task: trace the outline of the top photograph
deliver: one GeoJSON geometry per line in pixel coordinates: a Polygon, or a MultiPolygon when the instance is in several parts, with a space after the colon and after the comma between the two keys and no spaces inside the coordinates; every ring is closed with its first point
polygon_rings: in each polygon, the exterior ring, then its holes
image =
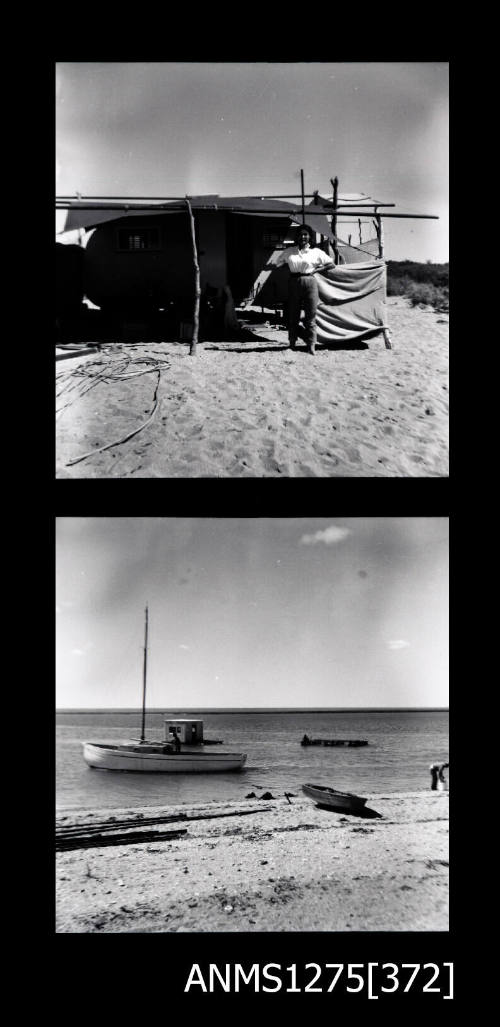
{"type": "Polygon", "coordinates": [[[56,147],[56,478],[441,478],[449,475],[448,377],[449,291],[449,66],[447,62],[78,62],[55,63],[56,147]]]}

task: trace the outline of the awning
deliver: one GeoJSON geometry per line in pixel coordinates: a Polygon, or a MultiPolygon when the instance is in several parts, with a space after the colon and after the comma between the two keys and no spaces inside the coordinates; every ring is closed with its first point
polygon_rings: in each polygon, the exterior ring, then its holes
{"type": "Polygon", "coordinates": [[[138,210],[136,209],[131,210],[111,208],[103,208],[99,210],[82,210],[75,208],[71,208],[67,213],[66,221],[63,228],[59,228],[57,234],[77,229],[83,229],[88,230],[100,224],[125,218],[134,217],[145,218],[151,216],[158,216],[158,214],[166,214],[171,213],[165,209],[157,210],[151,208],[138,210]]]}

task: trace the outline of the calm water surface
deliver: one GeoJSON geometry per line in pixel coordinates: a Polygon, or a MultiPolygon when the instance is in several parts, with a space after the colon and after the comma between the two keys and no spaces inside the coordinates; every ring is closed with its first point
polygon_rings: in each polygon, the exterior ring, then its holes
{"type": "MultiPolygon", "coordinates": [[[[83,760],[81,741],[121,741],[140,734],[141,713],[61,712],[57,713],[56,800],[59,808],[115,808],[166,804],[175,805],[214,801],[241,800],[250,791],[270,790],[277,797],[286,791],[299,794],[302,783],[312,782],[362,794],[424,790],[430,787],[429,763],[449,761],[448,711],[370,711],[203,713],[177,710],[168,712],[169,717],[203,718],[205,738],[223,739],[223,749],[247,752],[248,759],[244,771],[224,774],[138,774],[91,770],[83,760]],[[299,742],[305,732],[311,737],[367,739],[370,745],[362,748],[302,748],[299,742]]],[[[146,728],[147,737],[162,738],[165,713],[148,713],[146,728]]]]}

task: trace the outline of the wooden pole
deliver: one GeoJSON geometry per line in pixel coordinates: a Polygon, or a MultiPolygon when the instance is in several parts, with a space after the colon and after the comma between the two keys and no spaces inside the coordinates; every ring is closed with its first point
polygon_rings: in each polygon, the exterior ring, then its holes
{"type": "Polygon", "coordinates": [[[332,231],[334,238],[334,244],[333,242],[335,264],[339,264],[339,254],[337,240],[337,220],[338,198],[338,187],[339,181],[337,176],[332,180],[330,180],[333,188],[333,200],[332,231]]]}
{"type": "Polygon", "coordinates": [[[142,713],[141,736],[139,741],[144,742],[145,738],[145,722],[146,700],[146,687],[147,665],[147,655],[148,633],[148,607],[146,604],[145,613],[145,634],[144,653],[143,676],[143,690],[142,713]]]}
{"type": "Polygon", "coordinates": [[[199,324],[199,315],[201,288],[200,287],[200,273],[195,235],[195,225],[191,205],[188,197],[186,195],[186,202],[190,219],[191,233],[193,253],[193,263],[195,274],[195,300],[193,318],[193,333],[190,346],[190,355],[196,355],[196,348],[198,340],[199,324]]]}
{"type": "MultiPolygon", "coordinates": [[[[296,206],[286,210],[274,207],[264,208],[257,208],[240,205],[224,206],[204,205],[197,203],[196,210],[206,210],[212,212],[216,210],[237,213],[264,214],[265,213],[295,219],[300,212],[296,206]]],[[[156,211],[160,214],[172,214],[179,213],[183,208],[172,204],[167,207],[152,207],[145,204],[115,204],[106,205],[105,210],[122,210],[129,211],[133,214],[140,210],[156,211]]],[[[439,220],[439,216],[405,213],[388,212],[384,212],[384,217],[390,218],[423,219],[439,220]]],[[[353,209],[345,204],[338,204],[337,209],[340,214],[344,212],[354,218],[364,217],[373,213],[370,209],[360,210],[353,209]]],[[[80,205],[76,208],[63,204],[58,204],[55,209],[84,210],[103,210],[102,204],[92,204],[80,205]]],[[[319,214],[332,215],[332,205],[320,207],[319,214]]]]}
{"type": "Polygon", "coordinates": [[[302,223],[305,224],[305,201],[304,178],[304,173],[302,168],[301,171],[301,187],[302,219],[302,223]]]}
{"type": "MultiPolygon", "coordinates": [[[[383,222],[381,217],[377,212],[376,219],[376,223],[379,246],[379,259],[384,260],[384,239],[383,222]]],[[[392,349],[392,346],[388,329],[384,327],[383,331],[383,335],[386,349],[392,349]]]]}
{"type": "MultiPolygon", "coordinates": [[[[82,195],[79,200],[97,200],[101,201],[106,200],[127,202],[134,201],[146,202],[153,201],[169,201],[182,202],[183,197],[153,196],[142,197],[138,196],[123,197],[117,196],[86,196],[82,195]]],[[[248,195],[245,199],[258,199],[262,200],[273,199],[295,199],[299,198],[299,194],[261,194],[259,195],[248,195]]],[[[76,202],[77,196],[56,196],[56,203],[63,203],[66,201],[76,202]]],[[[396,203],[387,203],[377,202],[377,204],[372,203],[366,206],[375,206],[394,207],[396,203]]],[[[312,198],[320,192],[317,190],[312,194],[305,194],[305,198],[312,198]]],[[[357,206],[354,201],[344,203],[344,206],[357,206]]]]}
{"type": "Polygon", "coordinates": [[[359,242],[360,246],[362,242],[362,224],[360,219],[358,219],[359,240],[359,242]]]}
{"type": "Polygon", "coordinates": [[[383,221],[381,216],[377,215],[378,232],[379,240],[379,258],[384,260],[384,234],[383,221]]]}
{"type": "Polygon", "coordinates": [[[379,260],[381,258],[380,235],[380,222],[376,214],[372,223],[375,230],[378,242],[378,247],[379,249],[378,256],[379,260]]]}

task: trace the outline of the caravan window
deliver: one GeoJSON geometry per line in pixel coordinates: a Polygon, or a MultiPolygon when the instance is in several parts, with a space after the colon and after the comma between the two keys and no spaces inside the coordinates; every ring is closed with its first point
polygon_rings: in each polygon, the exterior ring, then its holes
{"type": "Polygon", "coordinates": [[[262,243],[264,247],[268,248],[275,249],[283,245],[284,239],[284,233],[274,232],[264,232],[262,238],[262,243]]]}
{"type": "Polygon", "coordinates": [[[118,250],[123,251],[129,251],[160,250],[160,234],[158,228],[149,227],[147,228],[122,228],[117,231],[118,250]]]}

